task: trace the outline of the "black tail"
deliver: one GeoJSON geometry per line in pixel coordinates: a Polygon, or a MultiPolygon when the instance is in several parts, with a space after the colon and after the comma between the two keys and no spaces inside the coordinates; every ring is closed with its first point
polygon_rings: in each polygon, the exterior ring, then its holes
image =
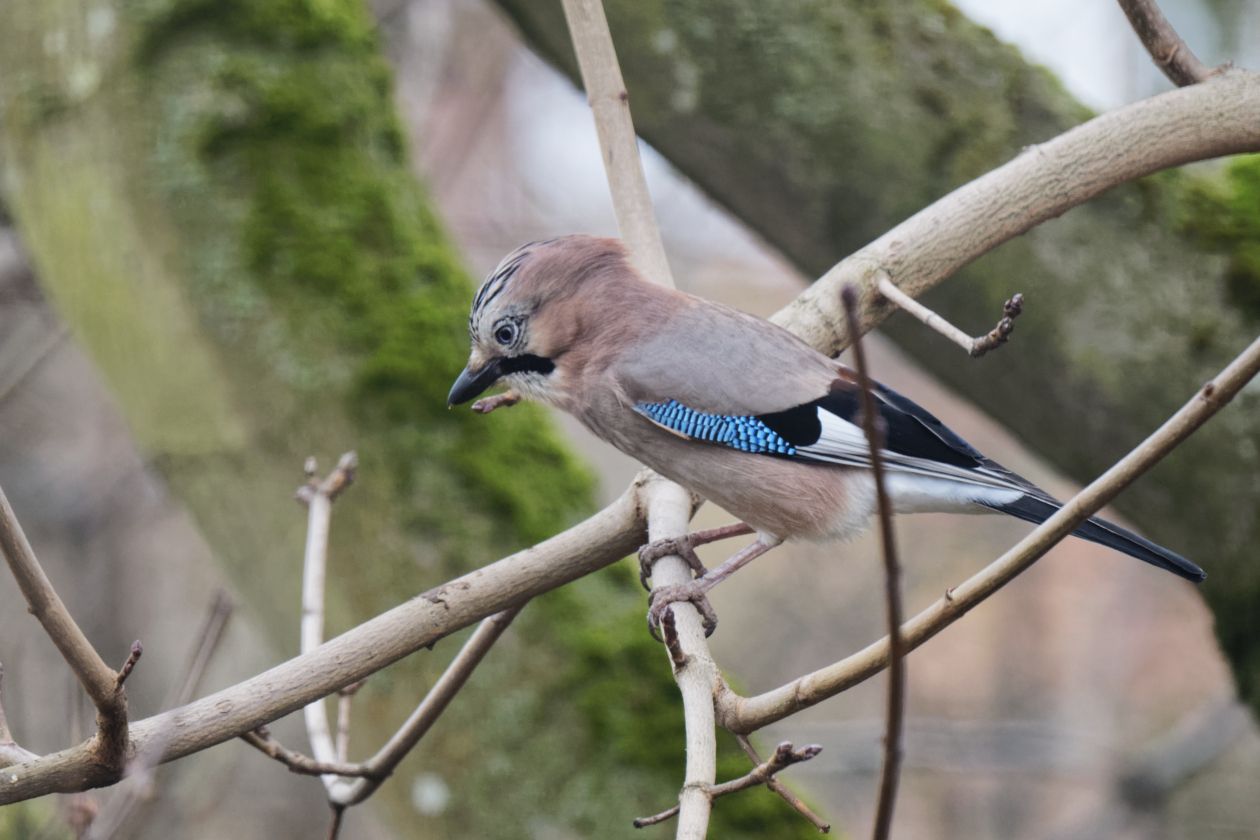
{"type": "MultiPolygon", "coordinates": [[[[1077,537],[1112,548],[1197,583],[1202,582],[1206,577],[1205,572],[1189,560],[1126,529],[1097,517],[1091,517],[1071,532],[1077,537]]],[[[1032,523],[1040,524],[1061,508],[1059,504],[1029,495],[1025,495],[1014,502],[1003,505],[980,503],[993,509],[1032,523]]]]}

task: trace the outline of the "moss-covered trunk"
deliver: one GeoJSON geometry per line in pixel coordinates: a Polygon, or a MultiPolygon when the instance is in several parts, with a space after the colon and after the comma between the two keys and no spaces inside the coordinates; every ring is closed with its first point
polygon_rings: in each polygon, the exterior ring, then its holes
{"type": "MultiPolygon", "coordinates": [[[[445,391],[464,361],[470,284],[409,168],[372,22],[361,0],[19,0],[0,10],[0,152],[4,196],[51,298],[106,377],[141,446],[193,513],[218,555],[282,644],[295,645],[303,517],[290,498],[306,454],[317,453],[328,467],[342,449],[357,447],[363,464],[356,487],[337,504],[333,531],[329,631],[334,633],[462,570],[555,532],[590,506],[591,480],[562,446],[542,412],[526,406],[485,419],[445,409],[445,391]]],[[[384,789],[401,836],[525,837],[543,823],[586,836],[629,836],[631,818],[674,796],[681,729],[674,688],[657,649],[642,633],[642,600],[629,574],[614,573],[533,604],[411,763],[384,789]],[[411,774],[425,768],[445,776],[453,796],[443,815],[419,820],[407,804],[411,774]]],[[[449,644],[374,679],[360,696],[356,743],[366,751],[404,718],[453,647],[449,644]]],[[[726,830],[778,813],[776,802],[752,799],[725,812],[726,830]]]]}
{"type": "MultiPolygon", "coordinates": [[[[940,0],[761,2],[757,0],[606,1],[639,129],[672,162],[808,273],[814,276],[919,208],[1016,154],[1023,146],[1047,139],[1089,116],[1052,77],[940,0]]],[[[1079,480],[1094,476],[1147,434],[1252,337],[1260,326],[1260,160],[1235,163],[1227,180],[1208,182],[1180,172],[1119,188],[989,255],[929,295],[928,304],[976,333],[988,327],[1011,291],[1024,291],[1029,306],[1011,346],[976,362],[902,315],[887,327],[922,363],[1023,436],[1032,446],[1079,480]]],[[[1203,590],[1217,617],[1218,634],[1245,697],[1260,709],[1260,488],[1260,392],[1252,387],[1195,439],[1125,494],[1117,506],[1151,535],[1201,562],[1210,572],[1203,590]]],[[[537,50],[573,77],[576,70],[558,3],[499,0],[537,50]]]]}

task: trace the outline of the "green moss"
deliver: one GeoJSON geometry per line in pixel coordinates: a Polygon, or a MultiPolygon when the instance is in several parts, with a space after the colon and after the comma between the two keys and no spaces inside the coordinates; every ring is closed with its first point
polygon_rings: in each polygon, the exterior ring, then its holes
{"type": "MultiPolygon", "coordinates": [[[[249,333],[284,384],[307,396],[345,384],[345,410],[388,442],[395,489],[408,493],[418,486],[416,470],[452,471],[458,497],[497,512],[498,540],[537,540],[553,532],[590,503],[591,477],[565,452],[542,414],[528,407],[493,425],[466,412],[446,413],[445,393],[467,353],[463,327],[471,282],[451,257],[450,245],[407,169],[402,133],[392,108],[390,71],[381,56],[365,8],[356,0],[287,0],[221,3],[189,1],[145,5],[146,26],[136,54],[152,79],[166,72],[201,75],[210,88],[194,111],[167,115],[174,145],[195,151],[196,161],[171,161],[179,169],[200,169],[201,176],[175,194],[209,191],[220,215],[240,217],[240,239],[227,247],[249,272],[244,281],[203,277],[205,320],[225,338],[249,333]],[[259,320],[284,312],[283,336],[259,331],[259,320]],[[229,310],[225,298],[243,304],[229,310]]],[[[412,519],[460,541],[463,517],[445,514],[412,519]]]]}
{"type": "Polygon", "coordinates": [[[1239,157],[1230,162],[1218,176],[1191,180],[1185,187],[1179,207],[1181,225],[1203,248],[1228,254],[1225,276],[1226,287],[1230,302],[1254,322],[1260,321],[1260,155],[1239,157]]]}

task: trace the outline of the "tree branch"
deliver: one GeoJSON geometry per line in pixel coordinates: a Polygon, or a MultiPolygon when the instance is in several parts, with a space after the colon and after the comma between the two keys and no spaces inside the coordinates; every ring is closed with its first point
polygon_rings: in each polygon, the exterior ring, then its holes
{"type": "MultiPolygon", "coordinates": [[[[713,784],[696,789],[698,794],[706,797],[709,801],[756,786],[773,784],[777,773],[794,764],[810,760],[822,751],[822,747],[817,745],[808,745],[797,751],[790,742],[782,742],[777,747],[775,752],[770,759],[757,765],[744,776],[719,784],[713,784]]],[[[652,816],[635,819],[633,823],[636,829],[658,824],[672,818],[680,813],[681,803],[652,816]]],[[[826,833],[830,828],[824,824],[820,830],[826,833]]]]}
{"type": "Polygon", "coordinates": [[[0,489],[0,545],[31,613],[35,616],[56,646],[97,709],[97,734],[93,751],[97,762],[121,773],[128,744],[127,703],[122,681],[126,675],[116,672],[106,664],[75,622],[40,565],[2,489],[0,489]]]}
{"type": "Polygon", "coordinates": [[[1202,63],[1164,16],[1155,0],[1119,0],[1119,5],[1129,20],[1133,28],[1155,63],[1172,82],[1180,87],[1205,81],[1214,73],[1213,69],[1202,63]]]}
{"type": "Polygon", "coordinates": [[[336,792],[335,803],[344,807],[358,804],[371,795],[415,746],[441,715],[454,697],[463,687],[481,661],[523,608],[523,603],[483,620],[406,722],[374,756],[362,764],[369,772],[362,774],[364,778],[348,786],[340,787],[336,792]]]}
{"type": "Polygon", "coordinates": [[[671,287],[675,285],[665,254],[642,167],[626,89],[601,0],[563,0],[563,8],[589,103],[593,112],[611,195],[621,235],[628,247],[632,261],[644,275],[655,282],[671,287]]]}
{"type": "Polygon", "coordinates": [[[241,739],[269,757],[283,764],[295,773],[303,775],[318,775],[322,777],[367,777],[373,772],[362,763],[349,763],[341,760],[321,761],[285,747],[271,735],[266,726],[260,726],[255,730],[242,734],[241,739]]]}
{"type": "MultiPolygon", "coordinates": [[[[333,500],[353,482],[357,464],[357,455],[352,451],[342,455],[336,467],[322,481],[315,477],[316,464],[313,458],[308,458],[305,469],[308,480],[295,495],[308,506],[308,525],[303,564],[302,611],[300,625],[300,650],[302,654],[311,653],[323,643],[323,633],[327,552],[333,500]]],[[[316,761],[326,765],[338,762],[338,754],[329,725],[324,697],[304,707],[303,713],[312,752],[316,761]]],[[[331,800],[339,779],[336,775],[325,775],[321,779],[331,800]]]]}
{"type": "MultiPolygon", "coordinates": [[[[978,358],[1006,342],[1013,331],[1014,321],[1023,311],[1023,295],[1017,293],[1004,303],[1003,315],[994,328],[984,335],[976,337],[970,336],[944,318],[898,288],[884,270],[876,272],[879,293],[925,325],[951,340],[963,349],[973,358],[978,358]]],[[[855,325],[849,325],[850,334],[855,334],[855,325]]]]}
{"type": "MultiPolygon", "coordinates": [[[[643,173],[625,87],[601,0],[563,0],[566,19],[597,129],[615,212],[632,260],[646,277],[669,288],[674,286],[643,173]]],[[[692,603],[673,604],[674,619],[667,629],[667,650],[683,702],[686,737],[685,781],[680,796],[680,815],[676,837],[702,840],[707,834],[712,798],[705,793],[716,777],[716,739],[713,698],[721,677],[707,644],[700,613],[692,603]]],[[[645,500],[650,541],[684,536],[697,503],[688,490],[661,480],[646,487],[645,500]]],[[[657,559],[651,568],[654,589],[692,580],[691,566],[674,554],[657,559]]]]}
{"type": "MultiPolygon", "coordinates": [[[[798,797],[789,790],[776,777],[771,777],[766,780],[766,787],[778,795],[803,817],[812,824],[822,833],[829,833],[832,826],[819,817],[798,797]]],[[[740,747],[754,764],[761,764],[762,760],[746,735],[736,735],[735,737],[740,747]]]]}
{"type": "Polygon", "coordinates": [[[902,608],[899,565],[892,519],[892,508],[886,488],[883,449],[886,430],[875,404],[863,346],[857,326],[857,292],[851,285],[841,292],[848,327],[854,338],[852,349],[861,394],[862,425],[868,446],[876,494],[881,546],[885,575],[885,591],[887,622],[889,629],[889,674],[883,759],[873,832],[873,840],[886,840],[890,833],[899,779],[905,700],[905,644],[901,636],[902,608]]]}
{"type": "MultiPolygon", "coordinates": [[[[130,736],[137,751],[172,732],[161,753],[161,762],[170,761],[236,737],[297,710],[467,626],[620,560],[644,543],[645,529],[639,494],[662,479],[646,474],[608,507],[561,534],[428,591],[336,637],[309,654],[301,655],[247,680],[178,708],[132,723],[130,736]]],[[[97,762],[91,741],[9,768],[0,775],[0,805],[50,793],[79,791],[116,782],[120,771],[97,762]]]]}
{"type": "MultiPolygon", "coordinates": [[[[902,636],[911,651],[945,628],[1022,572],[1088,517],[1092,515],[1188,437],[1233,398],[1260,370],[1260,339],[1256,340],[1157,430],[1008,551],[902,626],[902,636]]],[[[874,675],[888,665],[890,646],[887,637],[844,659],[756,697],[742,698],[724,686],[718,698],[718,716],[723,726],[736,733],[748,733],[816,704],[874,675]]]]}
{"type": "Polygon", "coordinates": [[[836,265],[770,320],[784,326],[824,353],[833,356],[850,343],[839,294],[846,282],[858,285],[862,312],[859,329],[865,333],[894,311],[894,306],[880,299],[877,283],[880,270],[885,271],[902,291],[915,298],[1000,244],[1120,184],[1173,166],[1228,154],[1260,151],[1260,74],[1231,69],[1202,84],[1170,91],[1096,117],[1046,142],[1026,149],[1007,163],[941,198],[836,265]]]}

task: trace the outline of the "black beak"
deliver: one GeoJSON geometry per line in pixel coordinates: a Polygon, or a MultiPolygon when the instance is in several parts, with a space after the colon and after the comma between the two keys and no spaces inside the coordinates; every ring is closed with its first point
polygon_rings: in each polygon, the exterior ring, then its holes
{"type": "Polygon", "coordinates": [[[474,370],[470,367],[466,367],[457,378],[452,387],[448,396],[448,408],[463,403],[481,394],[502,376],[501,359],[493,359],[487,363],[479,370],[474,370]]]}

